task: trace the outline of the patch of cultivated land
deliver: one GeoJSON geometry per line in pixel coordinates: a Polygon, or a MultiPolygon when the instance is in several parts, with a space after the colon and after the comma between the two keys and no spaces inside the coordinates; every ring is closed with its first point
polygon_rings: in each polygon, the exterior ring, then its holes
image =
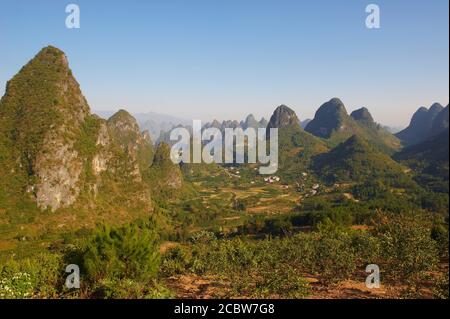
{"type": "Polygon", "coordinates": [[[202,183],[197,183],[198,190],[202,197],[202,201],[206,203],[210,201],[228,199],[233,196],[239,200],[249,199],[248,208],[247,210],[249,213],[270,210],[287,212],[294,208],[301,195],[299,192],[292,191],[291,188],[285,188],[285,186],[277,184],[270,185],[256,186],[250,185],[247,189],[228,187],[219,187],[215,190],[211,192],[211,188],[200,185],[202,183]]]}

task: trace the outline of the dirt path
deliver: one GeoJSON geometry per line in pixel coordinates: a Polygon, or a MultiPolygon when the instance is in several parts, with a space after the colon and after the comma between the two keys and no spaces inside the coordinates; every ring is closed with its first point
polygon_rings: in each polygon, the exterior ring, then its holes
{"type": "Polygon", "coordinates": [[[210,299],[224,297],[229,289],[226,284],[226,283],[217,278],[210,276],[200,276],[192,274],[187,275],[183,275],[171,277],[167,279],[166,284],[168,288],[175,292],[176,298],[183,299],[210,299]]]}
{"type": "MultiPolygon", "coordinates": [[[[381,286],[379,289],[370,289],[366,287],[364,282],[351,280],[345,281],[337,285],[329,286],[325,286],[321,285],[317,277],[311,276],[306,276],[305,279],[309,282],[311,289],[311,295],[306,298],[308,299],[393,299],[400,298],[401,291],[400,287],[381,286]]],[[[212,276],[200,276],[193,274],[170,277],[166,280],[166,284],[175,294],[176,298],[185,299],[204,299],[227,298],[230,289],[228,284],[224,281],[212,276]]],[[[246,298],[246,296],[239,296],[239,298],[246,298]]]]}

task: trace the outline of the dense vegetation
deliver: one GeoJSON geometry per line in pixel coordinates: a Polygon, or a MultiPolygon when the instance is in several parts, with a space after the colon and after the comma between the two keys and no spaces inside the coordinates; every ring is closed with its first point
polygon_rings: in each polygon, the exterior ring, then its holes
{"type": "Polygon", "coordinates": [[[407,178],[403,173],[401,166],[386,155],[373,149],[365,140],[355,135],[329,152],[325,154],[317,156],[314,160],[313,166],[317,173],[323,176],[324,179],[332,183],[339,182],[345,182],[354,181],[359,182],[368,181],[376,179],[382,179],[397,180],[400,186],[407,178]]]}
{"type": "MultiPolygon", "coordinates": [[[[442,240],[448,233],[440,233],[448,224],[432,223],[422,216],[406,214],[397,215],[377,214],[367,229],[353,230],[326,219],[317,225],[312,232],[269,236],[264,239],[256,240],[241,236],[230,238],[218,238],[216,234],[204,231],[194,234],[188,240],[169,249],[160,257],[159,238],[154,221],[140,222],[116,228],[102,227],[94,234],[63,250],[42,254],[20,261],[8,261],[1,268],[0,294],[4,297],[60,297],[67,298],[80,297],[103,298],[151,298],[170,297],[172,293],[163,285],[169,277],[183,275],[213,276],[225,283],[225,288],[217,291],[216,297],[303,298],[311,294],[313,288],[307,279],[315,278],[324,286],[335,285],[342,281],[364,277],[365,266],[374,263],[380,266],[384,283],[402,283],[401,296],[419,296],[424,293],[422,283],[431,277],[431,271],[435,270],[442,254],[448,253],[448,240],[442,240]],[[78,290],[68,290],[63,283],[64,264],[75,263],[81,265],[82,287],[78,290]]],[[[445,293],[438,281],[434,288],[436,296],[442,297],[445,293]]]]}

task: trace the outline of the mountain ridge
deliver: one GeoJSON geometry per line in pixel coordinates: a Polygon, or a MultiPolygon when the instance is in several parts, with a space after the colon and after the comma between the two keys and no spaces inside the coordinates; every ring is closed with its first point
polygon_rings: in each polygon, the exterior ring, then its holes
{"type": "Polygon", "coordinates": [[[438,114],[444,110],[444,107],[438,103],[434,103],[430,108],[420,107],[413,115],[410,122],[409,126],[403,130],[397,133],[396,135],[402,142],[406,146],[417,144],[427,139],[430,135],[432,131],[433,123],[438,114]]]}
{"type": "Polygon", "coordinates": [[[328,152],[317,156],[313,158],[312,167],[318,176],[330,183],[343,182],[369,182],[375,178],[393,179],[394,180],[400,177],[407,177],[404,173],[404,168],[389,157],[371,146],[368,141],[356,135],[352,135],[349,139],[333,148],[328,152]]]}
{"type": "Polygon", "coordinates": [[[309,133],[327,140],[330,147],[334,147],[343,142],[354,135],[362,136],[367,140],[374,144],[381,151],[387,154],[392,154],[401,148],[400,142],[394,135],[390,133],[374,121],[372,116],[367,108],[363,107],[354,111],[349,115],[343,102],[339,98],[334,98],[329,101],[321,105],[317,111],[313,120],[308,123],[305,129],[309,133]]]}
{"type": "Polygon", "coordinates": [[[148,138],[140,132],[135,119],[125,111],[121,110],[106,121],[90,113],[90,108],[70,70],[67,58],[62,51],[50,46],[43,49],[20,70],[8,83],[6,92],[0,101],[0,117],[2,125],[0,129],[0,145],[2,156],[0,156],[0,173],[2,177],[0,195],[0,209],[13,210],[27,202],[30,210],[37,209],[41,211],[50,210],[54,212],[72,207],[83,209],[90,207],[110,207],[119,198],[127,195],[131,214],[134,206],[149,212],[153,209],[147,181],[143,181],[145,166],[151,166],[152,147],[148,138]]]}

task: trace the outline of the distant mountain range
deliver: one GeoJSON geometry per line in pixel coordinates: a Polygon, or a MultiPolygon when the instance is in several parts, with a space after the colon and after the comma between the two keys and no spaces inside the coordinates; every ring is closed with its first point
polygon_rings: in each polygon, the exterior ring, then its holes
{"type": "MultiPolygon", "coordinates": [[[[137,121],[142,131],[148,131],[153,142],[156,142],[159,138],[162,132],[168,132],[173,128],[180,125],[184,126],[192,124],[192,120],[190,120],[164,114],[153,112],[148,112],[146,113],[134,113],[132,114],[137,121]]],[[[94,113],[107,120],[111,116],[116,112],[112,111],[94,111],[94,113]]]]}
{"type": "MultiPolygon", "coordinates": [[[[326,139],[331,146],[335,146],[354,135],[363,136],[368,140],[375,143],[378,148],[384,152],[392,154],[400,150],[402,144],[406,146],[419,143],[434,135],[437,135],[449,126],[448,106],[444,108],[437,102],[428,109],[421,107],[413,116],[410,124],[407,128],[391,127],[376,123],[368,109],[363,107],[354,111],[349,115],[345,106],[340,99],[335,98],[321,105],[313,119],[297,120],[301,128],[315,136],[326,139]]],[[[192,120],[154,112],[134,113],[133,114],[142,131],[148,131],[153,144],[164,142],[171,144],[169,137],[170,131],[176,127],[184,127],[192,130],[192,120]]],[[[269,123],[265,118],[257,120],[253,114],[249,114],[244,120],[225,120],[221,122],[216,120],[204,124],[202,128],[217,128],[223,132],[225,128],[241,128],[245,130],[250,127],[255,128],[266,128],[269,123]]],[[[115,111],[93,111],[102,118],[107,119],[113,115],[115,111]]]]}
{"type": "MultiPolygon", "coordinates": [[[[69,68],[66,56],[58,48],[48,47],[41,51],[8,82],[5,94],[0,101],[0,213],[4,211],[22,214],[21,209],[58,211],[62,209],[89,210],[96,209],[103,218],[114,218],[111,207],[120,206],[125,216],[152,211],[152,193],[178,193],[183,186],[182,170],[169,159],[169,145],[160,142],[168,139],[168,133],[173,126],[190,126],[191,121],[155,113],[139,113],[134,116],[123,110],[116,112],[96,112],[99,116],[91,114],[90,108],[69,68]]],[[[436,103],[428,109],[420,108],[413,116],[410,126],[395,136],[375,122],[369,110],[363,107],[349,114],[341,99],[334,98],[320,106],[312,120],[301,122],[296,113],[286,105],[281,105],[275,109],[269,121],[249,115],[243,120],[214,121],[205,124],[203,128],[214,127],[222,130],[227,127],[256,128],[279,128],[279,174],[285,176],[285,180],[296,179],[306,170],[314,172],[318,178],[328,182],[346,182],[365,183],[375,178],[409,181],[408,166],[417,174],[428,174],[434,180],[448,180],[448,151],[449,110],[436,103]],[[402,149],[402,143],[408,147],[402,149]]],[[[17,216],[12,213],[3,216],[17,216]]]]}
{"type": "MultiPolygon", "coordinates": [[[[190,120],[164,114],[153,112],[148,112],[146,113],[134,113],[132,114],[136,119],[142,131],[148,131],[153,142],[157,144],[162,141],[169,142],[169,134],[172,129],[176,127],[184,127],[191,130],[192,120],[190,120]]],[[[257,121],[253,114],[249,114],[246,119],[241,121],[233,120],[225,120],[221,122],[216,120],[204,124],[202,128],[217,128],[222,131],[226,128],[235,128],[239,127],[244,129],[251,128],[266,128],[268,123],[268,122],[264,117],[257,121]]],[[[95,111],[93,112],[102,118],[107,119],[115,113],[114,111],[95,111]]]]}
{"type": "Polygon", "coordinates": [[[261,118],[260,122],[256,120],[253,114],[249,114],[246,118],[245,120],[238,122],[240,121],[234,120],[227,120],[220,122],[217,120],[207,123],[203,125],[203,128],[216,128],[224,132],[225,128],[243,128],[241,129],[245,130],[248,128],[252,128],[256,129],[261,128],[266,128],[268,122],[265,118],[261,118]]]}

